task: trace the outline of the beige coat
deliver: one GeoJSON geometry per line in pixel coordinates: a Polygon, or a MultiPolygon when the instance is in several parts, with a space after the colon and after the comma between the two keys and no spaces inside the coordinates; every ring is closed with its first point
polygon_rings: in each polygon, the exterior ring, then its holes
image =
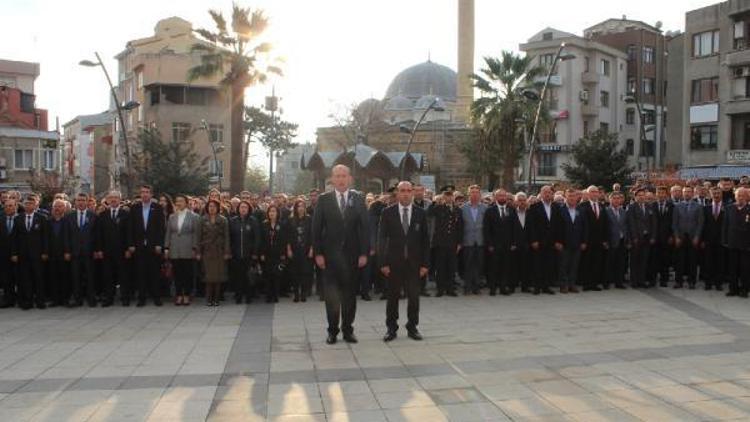
{"type": "Polygon", "coordinates": [[[225,254],[230,254],[230,244],[228,222],[226,218],[220,215],[217,216],[214,223],[211,223],[208,216],[204,215],[201,219],[200,240],[200,248],[201,258],[205,273],[205,283],[223,283],[227,281],[227,262],[224,258],[225,254]]]}

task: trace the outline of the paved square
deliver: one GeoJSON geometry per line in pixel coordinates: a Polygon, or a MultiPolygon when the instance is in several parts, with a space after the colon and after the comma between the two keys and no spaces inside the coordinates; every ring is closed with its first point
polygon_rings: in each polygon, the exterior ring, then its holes
{"type": "Polygon", "coordinates": [[[360,344],[325,346],[324,309],[320,302],[240,305],[148,308],[122,308],[0,312],[0,421],[420,421],[635,421],[750,420],[750,302],[714,292],[659,290],[609,291],[576,295],[437,298],[422,299],[421,327],[426,341],[414,343],[401,330],[398,340],[384,345],[384,301],[359,302],[356,328],[360,344]]]}

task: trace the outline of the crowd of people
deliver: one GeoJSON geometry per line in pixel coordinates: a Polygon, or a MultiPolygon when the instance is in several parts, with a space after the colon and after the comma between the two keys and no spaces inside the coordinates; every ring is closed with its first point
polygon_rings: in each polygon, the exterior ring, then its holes
{"type": "MultiPolygon", "coordinates": [[[[750,182],[746,176],[737,182],[725,178],[716,183],[695,181],[667,186],[639,183],[625,190],[617,183],[608,190],[595,186],[579,189],[543,186],[537,195],[499,190],[484,194],[476,184],[461,192],[447,185],[437,193],[411,183],[401,198],[397,186],[383,194],[362,193],[364,212],[355,223],[367,232],[357,240],[357,247],[367,250],[354,273],[345,273],[346,295],[369,301],[376,293],[392,307],[393,299],[408,296],[411,304],[429,294],[434,281],[436,297],[455,296],[460,288],[466,294],[510,295],[518,291],[535,294],[574,293],[612,288],[665,286],[727,290],[727,296],[747,297],[750,284],[750,182]],[[383,265],[393,224],[410,234],[409,221],[422,215],[427,252],[419,256],[419,287],[412,293],[403,284],[393,289],[390,265],[383,265]],[[383,226],[387,209],[403,206],[409,200],[408,217],[396,214],[389,230],[383,226]],[[412,208],[422,209],[417,216],[412,208]]],[[[27,309],[54,306],[111,306],[115,304],[144,306],[149,298],[159,307],[166,296],[178,306],[189,306],[195,297],[204,297],[207,306],[218,306],[231,293],[238,304],[259,297],[276,303],[281,296],[304,302],[313,294],[326,299],[324,244],[319,240],[338,229],[317,216],[318,190],[294,197],[283,194],[264,196],[245,191],[235,196],[213,189],[205,196],[155,194],[150,186],[143,185],[137,198],[125,199],[115,190],[98,199],[82,192],[71,198],[61,193],[43,207],[38,193],[0,192],[4,221],[0,228],[0,286],[3,292],[1,306],[27,309]]],[[[344,214],[351,204],[337,202],[335,211],[344,214]]],[[[342,220],[340,230],[347,232],[349,220],[342,220]]],[[[328,295],[342,295],[338,287],[328,295]]]]}

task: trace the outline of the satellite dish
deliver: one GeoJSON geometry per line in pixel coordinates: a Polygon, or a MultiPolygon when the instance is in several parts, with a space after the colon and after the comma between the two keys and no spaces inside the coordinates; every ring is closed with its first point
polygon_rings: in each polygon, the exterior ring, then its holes
{"type": "Polygon", "coordinates": [[[658,21],[655,23],[655,27],[658,29],[661,29],[663,25],[662,21],[658,21]]]}

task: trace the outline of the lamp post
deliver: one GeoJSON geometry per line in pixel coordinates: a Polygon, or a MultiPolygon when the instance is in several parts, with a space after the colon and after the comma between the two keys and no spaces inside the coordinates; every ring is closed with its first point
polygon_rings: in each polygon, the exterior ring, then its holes
{"type": "MultiPolygon", "coordinates": [[[[88,60],[81,60],[78,65],[89,67],[100,67],[104,74],[110,88],[111,93],[117,112],[117,117],[120,122],[120,133],[121,141],[124,145],[126,174],[125,180],[126,188],[126,195],[130,195],[131,191],[131,169],[132,171],[129,145],[123,115],[123,111],[131,111],[141,105],[136,101],[130,101],[124,104],[120,103],[114,86],[107,70],[103,63],[99,54],[95,51],[96,62],[88,60]]],[[[118,179],[115,183],[119,183],[118,179]]]]}
{"type": "MultiPolygon", "coordinates": [[[[539,98],[537,108],[534,119],[529,147],[528,162],[527,187],[527,192],[531,192],[532,183],[533,163],[537,140],[536,138],[540,116],[542,108],[543,102],[546,97],[547,90],[556,65],[558,61],[562,61],[574,59],[576,56],[572,54],[562,54],[564,48],[566,45],[563,41],[560,45],[549,69],[539,98]]],[[[530,95],[524,94],[528,97],[530,95]]]]}
{"type": "MultiPolygon", "coordinates": [[[[645,127],[643,123],[643,116],[641,107],[640,103],[635,95],[626,95],[623,99],[626,104],[635,104],[638,113],[639,119],[639,124],[640,130],[639,130],[641,141],[641,146],[645,146],[647,140],[646,137],[646,131],[645,127]]],[[[646,150],[647,169],[651,171],[650,160],[650,152],[646,150]]]]}
{"type": "Polygon", "coordinates": [[[222,189],[222,178],[223,168],[219,166],[219,161],[217,155],[224,151],[224,146],[218,142],[211,139],[209,127],[205,119],[201,119],[201,128],[206,132],[208,141],[212,151],[216,175],[218,182],[218,188],[220,192],[222,189]]]}
{"type": "Polygon", "coordinates": [[[404,157],[399,164],[400,170],[400,181],[405,180],[405,174],[406,160],[410,153],[410,149],[415,137],[417,130],[424,120],[428,112],[432,110],[439,112],[445,111],[444,106],[440,102],[440,98],[436,97],[433,100],[424,111],[419,119],[411,129],[402,124],[399,129],[403,133],[409,133],[410,135],[404,157]]]}
{"type": "MultiPolygon", "coordinates": [[[[272,88],[272,95],[265,98],[265,109],[271,111],[272,129],[272,135],[275,139],[277,128],[277,123],[275,113],[278,109],[278,102],[279,98],[275,96],[275,85],[272,88]]],[[[274,151],[272,147],[269,147],[269,188],[268,190],[270,196],[273,192],[273,171],[274,151]]]]}

